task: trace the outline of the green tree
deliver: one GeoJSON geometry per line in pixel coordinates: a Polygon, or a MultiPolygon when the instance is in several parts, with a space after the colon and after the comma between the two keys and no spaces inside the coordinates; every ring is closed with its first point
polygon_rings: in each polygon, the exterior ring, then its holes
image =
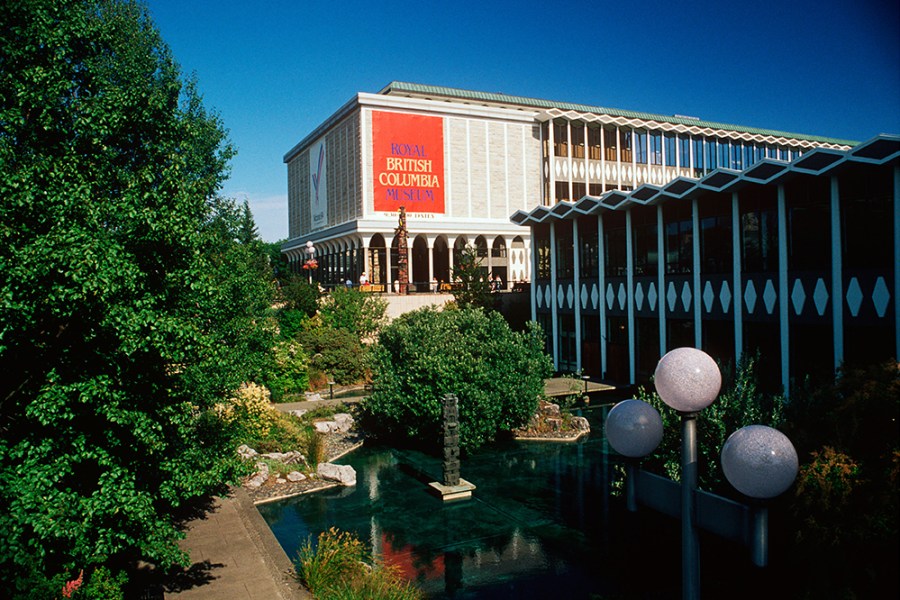
{"type": "Polygon", "coordinates": [[[309,356],[310,375],[309,379],[315,387],[322,387],[330,379],[341,385],[353,384],[365,379],[367,374],[367,351],[357,335],[345,329],[335,328],[325,325],[318,316],[307,320],[295,336],[309,356]]]}
{"type": "Polygon", "coordinates": [[[387,301],[375,295],[362,292],[357,289],[340,286],[333,289],[322,303],[320,310],[323,323],[335,329],[344,329],[362,340],[368,339],[375,335],[386,322],[387,301]]]}
{"type": "Polygon", "coordinates": [[[20,0],[6,3],[0,19],[0,271],[0,447],[0,585],[12,596],[56,597],[63,581],[106,565],[116,571],[138,557],[165,566],[182,560],[172,515],[175,508],[234,478],[237,468],[228,431],[210,409],[242,384],[261,374],[274,331],[266,317],[273,296],[269,279],[260,277],[259,253],[236,242],[239,230],[234,203],[216,198],[233,152],[219,119],[205,110],[193,83],[183,81],[178,67],[142,5],[124,0],[20,0]]]}
{"type": "Polygon", "coordinates": [[[535,411],[544,381],[552,371],[551,361],[543,351],[543,340],[535,323],[524,333],[513,332],[500,314],[479,309],[439,310],[428,307],[401,316],[383,330],[373,351],[372,365],[374,393],[361,404],[361,421],[366,429],[375,435],[419,443],[434,449],[440,445],[442,428],[442,397],[453,392],[459,399],[461,449],[472,450],[493,439],[501,432],[507,432],[526,424],[535,411]]]}
{"type": "Polygon", "coordinates": [[[493,307],[493,301],[490,290],[490,282],[486,268],[482,266],[482,261],[478,254],[477,248],[471,245],[466,245],[460,254],[453,270],[453,277],[459,285],[453,290],[454,299],[460,308],[479,308],[489,309],[493,307]]]}
{"type": "Polygon", "coordinates": [[[306,278],[296,275],[292,275],[283,285],[281,290],[285,308],[289,310],[299,311],[310,317],[315,315],[319,308],[320,293],[316,282],[309,283],[306,278]]]}

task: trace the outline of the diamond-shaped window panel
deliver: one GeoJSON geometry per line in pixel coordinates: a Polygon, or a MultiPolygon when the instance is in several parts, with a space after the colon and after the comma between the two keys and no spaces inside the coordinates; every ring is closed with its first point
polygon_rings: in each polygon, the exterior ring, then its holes
{"type": "Polygon", "coordinates": [[[591,297],[592,309],[596,309],[598,305],[599,293],[597,283],[592,285],[591,297]]]}
{"type": "Polygon", "coordinates": [[[792,289],[791,298],[795,312],[798,316],[802,313],[806,298],[806,294],[800,279],[796,279],[792,289]]]}
{"type": "Polygon", "coordinates": [[[890,294],[884,279],[883,277],[878,277],[873,291],[872,298],[877,314],[879,318],[884,317],[890,298],[890,294]]]}
{"type": "Polygon", "coordinates": [[[827,307],[829,296],[827,287],[823,279],[819,278],[813,293],[813,301],[819,316],[823,316],[827,307]]]}
{"type": "Polygon", "coordinates": [[[704,291],[702,296],[706,312],[711,312],[712,307],[715,297],[711,283],[707,281],[704,287],[704,291]]]}
{"type": "Polygon", "coordinates": [[[551,306],[551,290],[549,285],[547,285],[544,290],[544,294],[545,306],[548,308],[552,307],[551,306]]]}
{"type": "Polygon", "coordinates": [[[563,307],[564,295],[564,289],[561,283],[558,286],[556,298],[557,308],[563,307]]]}
{"type": "Polygon", "coordinates": [[[754,284],[752,280],[749,280],[745,288],[744,300],[747,307],[748,313],[753,313],[756,305],[757,295],[754,284]]]}
{"type": "Polygon", "coordinates": [[[692,297],[691,288],[688,282],[684,282],[682,290],[681,298],[683,306],[685,311],[688,311],[689,309],[692,297]]]}
{"type": "Polygon", "coordinates": [[[863,299],[863,295],[858,281],[856,277],[852,277],[848,288],[846,296],[848,306],[853,317],[857,316],[863,299]]]}
{"type": "Polygon", "coordinates": [[[587,287],[584,283],[581,287],[581,292],[580,296],[581,304],[582,309],[586,309],[587,307],[588,296],[587,287]]]}
{"type": "Polygon", "coordinates": [[[723,311],[727,313],[731,304],[732,295],[730,289],[727,282],[723,281],[719,296],[723,311]]]}
{"type": "Polygon", "coordinates": [[[607,290],[606,295],[607,305],[609,309],[612,309],[615,297],[615,295],[612,284],[607,284],[607,290]]]}
{"type": "Polygon", "coordinates": [[[538,289],[536,296],[536,304],[538,308],[542,308],[543,302],[543,295],[540,289],[538,289]]]}
{"type": "Polygon", "coordinates": [[[677,299],[677,294],[674,283],[670,282],[669,284],[666,298],[668,303],[669,311],[674,311],[675,303],[677,299]]]}
{"type": "Polygon", "coordinates": [[[618,291],[618,301],[620,310],[624,310],[625,306],[625,302],[627,298],[627,294],[624,283],[620,283],[618,291]]]}
{"type": "Polygon", "coordinates": [[[573,285],[569,284],[566,291],[566,299],[568,308],[574,308],[574,292],[573,285]]]}
{"type": "Polygon", "coordinates": [[[657,295],[655,284],[651,282],[649,286],[647,297],[650,310],[656,310],[656,302],[658,298],[657,295]]]}
{"type": "Polygon", "coordinates": [[[770,314],[772,314],[776,300],[777,300],[777,294],[772,280],[767,280],[765,289],[763,295],[763,299],[765,303],[766,311],[770,314]]]}
{"type": "Polygon", "coordinates": [[[638,311],[642,309],[644,297],[644,293],[642,288],[642,284],[639,282],[636,287],[634,295],[635,301],[635,305],[638,311]]]}

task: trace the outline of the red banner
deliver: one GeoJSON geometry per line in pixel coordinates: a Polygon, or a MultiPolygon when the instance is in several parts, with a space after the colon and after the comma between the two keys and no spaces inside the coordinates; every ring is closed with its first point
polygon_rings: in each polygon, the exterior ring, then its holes
{"type": "Polygon", "coordinates": [[[408,213],[445,213],[443,187],[444,171],[443,120],[439,117],[403,114],[375,111],[372,115],[374,189],[374,207],[376,211],[395,212],[403,205],[408,213]]]}

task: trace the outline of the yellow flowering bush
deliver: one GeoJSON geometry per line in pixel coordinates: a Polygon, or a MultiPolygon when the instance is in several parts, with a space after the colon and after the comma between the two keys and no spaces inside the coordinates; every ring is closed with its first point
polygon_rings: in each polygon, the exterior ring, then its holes
{"type": "Polygon", "coordinates": [[[231,424],[236,423],[245,431],[248,437],[259,439],[266,438],[276,422],[278,415],[271,405],[269,389],[254,383],[245,383],[240,387],[235,396],[231,398],[227,404],[216,405],[217,412],[224,421],[231,424]]]}

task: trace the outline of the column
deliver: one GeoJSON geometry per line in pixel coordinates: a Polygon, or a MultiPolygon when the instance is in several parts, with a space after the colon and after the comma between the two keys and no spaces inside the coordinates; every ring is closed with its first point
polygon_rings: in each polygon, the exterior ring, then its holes
{"type": "Polygon", "coordinates": [[[572,220],[573,234],[573,255],[574,277],[575,299],[574,313],[575,321],[576,355],[576,370],[580,372],[582,369],[582,334],[581,309],[580,290],[581,284],[580,261],[580,244],[578,222],[578,218],[572,220]]]}
{"type": "Polygon", "coordinates": [[[531,225],[529,239],[525,240],[526,248],[526,263],[530,265],[531,272],[527,280],[531,282],[530,288],[531,314],[531,320],[536,322],[537,318],[536,296],[537,292],[536,275],[538,273],[537,262],[537,252],[529,252],[528,244],[535,239],[535,225],[531,225]]]}
{"type": "Polygon", "coordinates": [[[428,267],[428,278],[429,282],[436,278],[436,275],[434,269],[434,246],[435,238],[431,236],[427,236],[426,239],[427,245],[428,267]]]}
{"type": "Polygon", "coordinates": [[[895,166],[893,172],[894,177],[893,196],[893,219],[895,224],[894,231],[894,266],[893,270],[894,282],[895,337],[895,356],[900,357],[900,228],[896,224],[900,218],[900,167],[895,166]]]}
{"type": "Polygon", "coordinates": [[[659,338],[659,357],[664,356],[667,350],[666,337],[666,314],[665,291],[665,276],[666,264],[664,228],[664,217],[662,204],[657,204],[657,228],[658,232],[657,243],[658,267],[658,286],[659,338]]]}
{"type": "Polygon", "coordinates": [[[558,320],[558,304],[556,288],[557,288],[557,264],[555,222],[550,222],[550,243],[551,275],[550,289],[551,293],[552,344],[552,348],[554,371],[558,371],[559,367],[559,350],[558,335],[559,331],[558,320]]]}
{"type": "Polygon", "coordinates": [[[571,201],[573,198],[573,188],[574,174],[573,169],[574,149],[572,133],[572,122],[567,120],[567,153],[568,175],[568,197],[571,201]]]}
{"type": "Polygon", "coordinates": [[[389,243],[387,238],[385,238],[385,251],[386,249],[385,263],[386,271],[384,284],[386,293],[392,292],[392,279],[391,275],[392,269],[392,256],[393,238],[389,243]]]}
{"type": "Polygon", "coordinates": [[[555,182],[555,146],[554,123],[552,117],[548,122],[548,148],[547,155],[549,179],[548,190],[548,200],[547,205],[552,206],[556,204],[555,182]]]}
{"type": "Polygon", "coordinates": [[[830,176],[830,201],[831,207],[830,216],[831,242],[832,306],[834,367],[836,373],[844,360],[843,343],[844,339],[843,332],[843,302],[842,245],[841,234],[839,182],[837,176],[830,176]]]}
{"type": "MultiPolygon", "coordinates": [[[[788,300],[788,272],[787,249],[786,200],[784,185],[780,184],[777,188],[778,249],[779,276],[778,289],[780,333],[781,368],[781,377],[784,396],[788,398],[790,394],[789,363],[789,323],[788,300]]],[[[842,296],[836,296],[836,301],[842,304],[842,296]]]]}
{"type": "Polygon", "coordinates": [[[633,290],[634,259],[633,254],[632,209],[630,205],[626,210],[625,214],[626,224],[626,274],[628,339],[629,353],[629,380],[632,385],[636,382],[636,359],[635,336],[635,322],[633,290]]]}
{"type": "Polygon", "coordinates": [[[734,317],[735,361],[736,367],[741,361],[743,344],[742,301],[742,291],[741,234],[741,226],[738,194],[736,192],[732,194],[733,264],[733,278],[732,282],[733,292],[732,308],[734,317]]]}
{"type": "Polygon", "coordinates": [[[607,371],[607,334],[605,288],[606,287],[605,276],[605,247],[603,217],[601,212],[597,215],[598,223],[598,285],[600,294],[599,311],[600,333],[601,367],[601,377],[605,378],[607,371]]]}
{"type": "Polygon", "coordinates": [[[697,197],[692,200],[692,225],[693,233],[692,238],[693,270],[693,291],[695,347],[702,348],[702,323],[701,300],[701,273],[700,250],[700,241],[699,210],[697,197]]]}

